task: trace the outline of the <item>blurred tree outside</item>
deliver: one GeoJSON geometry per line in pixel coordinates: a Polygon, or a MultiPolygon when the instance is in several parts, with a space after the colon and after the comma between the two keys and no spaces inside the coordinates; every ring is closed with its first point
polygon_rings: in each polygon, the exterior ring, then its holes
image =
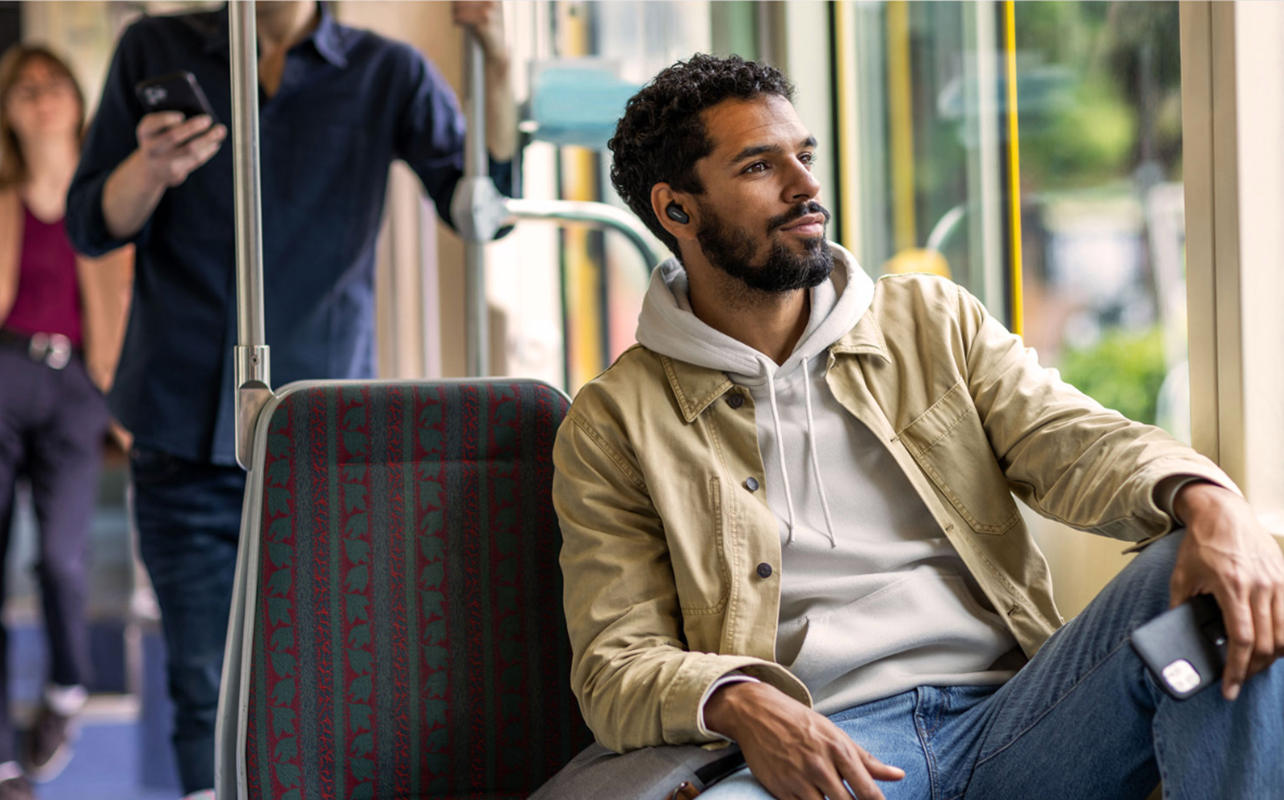
{"type": "Polygon", "coordinates": [[[1164,326],[1185,323],[1161,316],[1156,294],[1148,205],[1152,189],[1163,183],[1181,181],[1181,105],[1179,8],[1176,2],[1049,2],[1016,4],[1015,14],[1020,83],[1028,75],[1069,75],[1069,80],[1046,80],[1046,95],[1019,106],[1021,178],[1023,200],[1026,289],[1045,298],[1038,306],[1058,313],[1026,317],[1026,340],[1051,354],[1064,379],[1105,405],[1141,422],[1155,423],[1157,400],[1174,355],[1165,353],[1164,326]],[[1086,275],[1101,277],[1106,262],[1117,293],[1111,298],[1083,289],[1086,275]],[[1132,223],[1119,216],[1121,207],[1139,208],[1132,223]],[[1056,227],[1057,220],[1078,219],[1074,227],[1056,227]]]}
{"type": "Polygon", "coordinates": [[[1043,192],[1089,185],[1105,179],[1127,176],[1147,161],[1159,164],[1166,179],[1180,179],[1181,129],[1180,108],[1179,11],[1177,2],[1064,2],[1017,3],[1015,16],[1018,53],[1025,59],[1027,71],[1055,67],[1071,71],[1073,87],[1029,109],[1020,106],[1022,176],[1043,192]]]}
{"type": "Polygon", "coordinates": [[[1161,329],[1157,325],[1140,332],[1121,328],[1113,328],[1093,346],[1085,349],[1067,348],[1060,359],[1060,371],[1063,379],[1109,408],[1116,410],[1132,420],[1155,425],[1157,401],[1166,373],[1161,329]]]}
{"type": "MultiPolygon", "coordinates": [[[[1047,365],[1060,368],[1066,379],[1108,406],[1143,422],[1155,422],[1158,392],[1169,367],[1184,360],[1184,320],[1159,301],[1152,229],[1155,190],[1181,182],[1181,96],[1179,10],[1177,2],[1054,2],[1016,2],[1015,21],[1026,339],[1047,365]]],[[[968,88],[969,60],[977,57],[966,35],[967,3],[909,2],[906,29],[889,26],[886,3],[875,11],[888,56],[870,82],[889,95],[881,142],[908,133],[913,141],[912,163],[895,162],[889,150],[877,164],[882,173],[875,185],[888,187],[898,175],[912,174],[914,246],[934,241],[955,280],[974,289],[982,279],[983,265],[975,264],[968,224],[959,220],[978,211],[970,165],[976,158],[975,88],[968,88]],[[906,49],[909,82],[888,83],[897,47],[906,49]],[[906,86],[909,95],[896,96],[890,86],[906,86]]],[[[869,260],[888,270],[895,261],[894,202],[877,205],[883,232],[869,260]]],[[[1008,112],[1005,86],[995,90],[1001,126],[1008,112]]],[[[995,26],[1002,39],[1004,4],[997,4],[995,26]]],[[[998,80],[1006,74],[1002,51],[995,53],[998,80]]],[[[1180,282],[1180,265],[1163,274],[1180,282]]],[[[1172,225],[1159,235],[1171,238],[1172,225]]]]}

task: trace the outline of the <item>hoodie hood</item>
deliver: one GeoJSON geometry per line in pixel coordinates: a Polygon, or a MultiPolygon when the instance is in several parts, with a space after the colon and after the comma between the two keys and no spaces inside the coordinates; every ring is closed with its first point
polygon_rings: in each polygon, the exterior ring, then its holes
{"type": "MultiPolygon", "coordinates": [[[[794,542],[796,513],[786,454],[777,383],[782,379],[792,379],[795,372],[802,372],[804,437],[831,548],[837,546],[837,537],[818,459],[809,362],[849,332],[872,304],[874,285],[849,252],[831,242],[834,264],[830,278],[811,290],[810,318],[802,336],[785,363],[778,365],[769,356],[705,324],[691,312],[687,274],[676,258],[667,260],[654,270],[639,320],[637,342],[657,353],[702,367],[723,371],[736,382],[748,386],[758,400],[764,394],[771,411],[769,432],[763,432],[767,420],[759,418],[760,447],[764,452],[764,467],[771,471],[771,448],[764,443],[774,439],[776,467],[781,476],[788,533],[786,545],[794,542]]],[[[786,408],[789,413],[800,411],[794,405],[786,408]]]]}
{"type": "Polygon", "coordinates": [[[834,265],[830,278],[811,290],[811,310],[808,325],[790,357],[779,366],[769,357],[746,344],[714,329],[697,318],[691,311],[687,274],[676,258],[667,259],[653,271],[639,320],[636,338],[640,344],[660,354],[705,368],[715,369],[750,380],[790,374],[803,363],[824,351],[853,328],[872,303],[874,284],[845,249],[831,242],[834,265]]]}

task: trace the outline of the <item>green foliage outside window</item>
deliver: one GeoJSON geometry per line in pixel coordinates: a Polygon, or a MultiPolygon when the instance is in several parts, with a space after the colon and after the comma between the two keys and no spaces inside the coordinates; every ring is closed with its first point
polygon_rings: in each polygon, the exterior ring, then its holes
{"type": "Polygon", "coordinates": [[[1166,374],[1162,332],[1158,325],[1142,331],[1109,329],[1094,346],[1083,349],[1066,349],[1060,360],[1060,369],[1063,379],[1109,408],[1113,408],[1133,420],[1150,424],[1155,424],[1157,398],[1166,374]]]}

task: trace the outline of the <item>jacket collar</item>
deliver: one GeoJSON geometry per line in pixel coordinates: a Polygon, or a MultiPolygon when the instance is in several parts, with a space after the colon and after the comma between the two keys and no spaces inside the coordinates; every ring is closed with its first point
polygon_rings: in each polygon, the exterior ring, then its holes
{"type": "MultiPolygon", "coordinates": [[[[682,416],[689,425],[710,405],[735,385],[723,371],[698,366],[660,354],[660,361],[672,389],[682,416]]],[[[873,314],[867,311],[850,331],[828,348],[831,354],[873,355],[888,361],[885,339],[873,314]]]]}
{"type": "Polygon", "coordinates": [[[885,360],[889,360],[884,336],[872,310],[867,310],[852,329],[828,349],[834,354],[862,354],[875,355],[885,360]]]}
{"type": "MultiPolygon", "coordinates": [[[[318,2],[320,21],[315,29],[295,47],[310,43],[325,60],[337,67],[346,67],[348,63],[346,56],[347,50],[343,28],[333,17],[326,2],[318,2]]],[[[230,47],[229,40],[229,15],[226,5],[221,12],[215,12],[217,22],[208,32],[205,42],[206,53],[229,52],[230,47]]]]}
{"type": "Polygon", "coordinates": [[[711,404],[734,385],[725,372],[707,367],[702,367],[661,355],[660,360],[685,421],[690,424],[711,404]]]}

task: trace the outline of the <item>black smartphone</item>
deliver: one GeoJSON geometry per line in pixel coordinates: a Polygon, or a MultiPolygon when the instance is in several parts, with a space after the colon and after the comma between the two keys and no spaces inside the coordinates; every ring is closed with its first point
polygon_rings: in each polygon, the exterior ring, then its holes
{"type": "Polygon", "coordinates": [[[186,118],[202,115],[208,115],[214,124],[218,124],[218,119],[194,75],[189,71],[184,70],[143,80],[136,85],[135,93],[146,114],[165,111],[175,111],[183,113],[186,118]]]}
{"type": "Polygon", "coordinates": [[[1172,698],[1183,700],[1194,695],[1220,678],[1225,664],[1227,639],[1221,610],[1212,595],[1200,595],[1162,614],[1134,630],[1130,638],[1132,645],[1156,680],[1172,698]]]}

